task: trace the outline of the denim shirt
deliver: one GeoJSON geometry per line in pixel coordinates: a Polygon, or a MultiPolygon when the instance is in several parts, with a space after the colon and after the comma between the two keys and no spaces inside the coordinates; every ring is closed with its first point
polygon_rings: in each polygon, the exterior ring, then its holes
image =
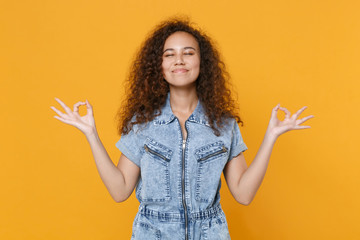
{"type": "Polygon", "coordinates": [[[221,185],[221,175],[226,163],[239,154],[247,149],[241,135],[239,127],[235,119],[229,119],[221,131],[220,137],[215,135],[206,118],[203,106],[199,100],[194,111],[186,121],[187,138],[184,142],[179,121],[172,111],[170,104],[170,94],[168,94],[167,100],[161,111],[161,115],[146,124],[135,125],[129,133],[122,136],[116,145],[125,156],[140,168],[141,172],[140,178],[136,188],[136,196],[140,203],[140,208],[163,213],[179,213],[180,218],[185,220],[186,224],[191,221],[191,216],[197,213],[201,213],[219,204],[220,199],[219,192],[221,185]]]}

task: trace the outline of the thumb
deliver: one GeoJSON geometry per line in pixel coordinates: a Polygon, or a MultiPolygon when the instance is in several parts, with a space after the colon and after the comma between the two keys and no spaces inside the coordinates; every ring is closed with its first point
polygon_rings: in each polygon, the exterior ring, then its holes
{"type": "Polygon", "coordinates": [[[277,114],[278,111],[280,107],[280,103],[278,104],[273,108],[271,116],[272,120],[274,118],[276,118],[277,114]]]}

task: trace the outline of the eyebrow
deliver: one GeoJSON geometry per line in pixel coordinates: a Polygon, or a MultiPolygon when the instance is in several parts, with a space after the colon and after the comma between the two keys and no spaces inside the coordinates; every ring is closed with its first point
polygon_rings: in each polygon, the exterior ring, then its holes
{"type": "MultiPolygon", "coordinates": [[[[183,48],[184,50],[189,49],[194,49],[192,50],[196,51],[196,49],[192,47],[185,47],[183,48]]],[[[167,48],[169,49],[166,49],[162,52],[165,53],[167,51],[172,51],[175,49],[171,48],[167,48]]]]}

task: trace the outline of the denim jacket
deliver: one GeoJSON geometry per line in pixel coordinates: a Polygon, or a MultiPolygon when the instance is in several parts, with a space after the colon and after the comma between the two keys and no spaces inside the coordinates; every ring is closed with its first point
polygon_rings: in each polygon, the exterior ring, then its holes
{"type": "Polygon", "coordinates": [[[236,119],[230,119],[221,130],[221,136],[216,136],[206,119],[204,109],[200,101],[193,112],[185,123],[188,138],[184,142],[179,121],[172,111],[170,105],[170,94],[168,94],[167,100],[161,111],[161,115],[157,116],[154,120],[142,125],[135,125],[129,133],[122,136],[116,145],[123,154],[140,168],[141,176],[136,188],[136,196],[140,203],[139,211],[135,219],[133,229],[133,239],[150,239],[147,231],[153,231],[157,239],[168,239],[167,236],[174,240],[179,239],[229,239],[226,220],[219,203],[220,199],[219,192],[221,185],[220,177],[226,163],[248,148],[243,141],[236,119]],[[175,229],[168,224],[159,224],[163,222],[169,223],[173,221],[179,223],[175,229]],[[211,231],[208,227],[221,224],[222,228],[211,231]],[[213,212],[219,212],[220,219],[211,217],[213,212]],[[143,227],[142,232],[136,227],[143,227]],[[177,233],[179,237],[174,238],[177,233]],[[204,216],[199,218],[195,216],[204,216]],[[212,218],[214,222],[210,223],[212,218]]]}

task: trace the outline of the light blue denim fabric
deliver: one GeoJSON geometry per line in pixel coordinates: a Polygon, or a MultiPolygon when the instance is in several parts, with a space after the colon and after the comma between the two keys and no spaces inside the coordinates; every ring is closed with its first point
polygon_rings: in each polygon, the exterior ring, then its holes
{"type": "Polygon", "coordinates": [[[200,101],[192,114],[186,122],[187,138],[184,144],[179,121],[173,113],[170,106],[170,93],[162,110],[162,114],[147,124],[134,126],[132,131],[122,137],[116,144],[120,151],[130,160],[141,168],[141,177],[136,188],[136,196],[140,203],[139,210],[134,220],[132,236],[132,240],[170,239],[175,240],[221,240],[230,239],[226,218],[221,208],[219,192],[221,185],[220,177],[226,163],[239,154],[247,149],[235,119],[230,119],[221,132],[221,136],[216,136],[205,117],[205,113],[200,101]]]}

